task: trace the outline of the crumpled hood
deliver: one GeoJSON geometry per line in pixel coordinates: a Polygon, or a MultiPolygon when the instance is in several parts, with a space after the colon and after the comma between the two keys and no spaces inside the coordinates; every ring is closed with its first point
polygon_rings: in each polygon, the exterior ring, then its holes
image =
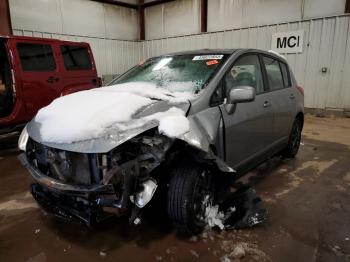
{"type": "MultiPolygon", "coordinates": [[[[134,136],[151,128],[158,126],[159,132],[171,137],[177,137],[189,131],[189,122],[186,116],[190,104],[189,99],[194,98],[194,94],[190,92],[172,92],[165,88],[149,82],[132,82],[83,91],[57,98],[49,105],[39,110],[36,116],[27,126],[29,136],[36,141],[45,145],[60,149],[78,152],[106,152],[134,136]]],[[[186,83],[177,83],[181,86],[186,83]]]]}
{"type": "Polygon", "coordinates": [[[159,125],[159,121],[151,116],[174,109],[182,110],[186,114],[190,107],[190,102],[155,101],[154,103],[143,107],[134,114],[133,115],[131,120],[119,125],[112,126],[106,129],[106,131],[103,136],[69,143],[62,143],[48,142],[44,140],[41,131],[42,127],[42,123],[38,122],[35,117],[27,126],[27,131],[30,137],[37,142],[53,148],[75,152],[86,153],[104,153],[109,151],[126,141],[136,136],[141,133],[158,126],[159,125]]]}

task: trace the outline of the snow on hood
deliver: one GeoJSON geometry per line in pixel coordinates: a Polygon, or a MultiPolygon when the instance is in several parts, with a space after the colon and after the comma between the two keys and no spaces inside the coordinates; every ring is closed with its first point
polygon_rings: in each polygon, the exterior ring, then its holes
{"type": "Polygon", "coordinates": [[[184,111],[174,107],[162,112],[158,112],[135,119],[137,112],[162,101],[175,105],[188,100],[195,96],[189,92],[171,92],[165,89],[157,87],[153,83],[133,82],[78,92],[73,94],[61,97],[55,100],[49,105],[39,111],[34,120],[35,124],[39,127],[40,137],[42,142],[62,144],[60,143],[71,143],[90,139],[99,138],[106,135],[112,129],[118,129],[125,130],[131,127],[136,128],[144,124],[148,121],[158,121],[159,129],[160,132],[171,137],[177,137],[189,131],[189,124],[184,111]]]}

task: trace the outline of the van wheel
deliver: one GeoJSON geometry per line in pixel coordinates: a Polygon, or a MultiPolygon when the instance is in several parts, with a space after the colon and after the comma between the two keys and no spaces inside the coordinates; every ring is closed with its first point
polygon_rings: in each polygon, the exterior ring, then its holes
{"type": "Polygon", "coordinates": [[[207,206],[211,205],[213,201],[213,196],[212,177],[209,172],[205,171],[204,169],[192,164],[193,165],[185,165],[174,170],[169,184],[167,209],[168,215],[178,229],[183,232],[192,234],[196,234],[202,231],[206,224],[206,217],[205,215],[207,206]]]}
{"type": "Polygon", "coordinates": [[[300,119],[298,118],[296,118],[293,124],[292,129],[287,146],[282,152],[282,156],[286,158],[294,158],[295,156],[298,152],[300,145],[301,138],[302,124],[300,119]]]}

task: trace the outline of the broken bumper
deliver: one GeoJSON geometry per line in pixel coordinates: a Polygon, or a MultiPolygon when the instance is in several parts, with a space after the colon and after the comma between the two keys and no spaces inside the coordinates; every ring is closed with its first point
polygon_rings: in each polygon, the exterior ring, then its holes
{"type": "Polygon", "coordinates": [[[59,181],[44,175],[37,169],[30,164],[26,156],[23,152],[18,158],[28,171],[36,182],[31,185],[31,192],[34,198],[41,207],[46,211],[54,215],[67,221],[83,223],[90,226],[101,221],[110,216],[111,215],[103,211],[104,207],[122,208],[117,202],[117,198],[112,184],[104,185],[80,186],[65,184],[59,181]]]}
{"type": "Polygon", "coordinates": [[[18,156],[18,158],[24,167],[28,170],[31,175],[36,181],[38,183],[44,186],[58,190],[63,191],[73,192],[80,193],[90,193],[92,192],[97,193],[101,192],[102,193],[114,193],[114,190],[112,184],[102,185],[81,186],[75,185],[71,185],[63,183],[55,179],[49,177],[43,174],[37,169],[30,164],[25,153],[23,153],[18,156]]]}

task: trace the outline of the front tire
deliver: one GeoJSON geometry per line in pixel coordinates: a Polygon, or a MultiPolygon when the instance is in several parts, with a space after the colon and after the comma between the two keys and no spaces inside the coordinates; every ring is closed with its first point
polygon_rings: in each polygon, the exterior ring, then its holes
{"type": "Polygon", "coordinates": [[[202,231],[206,224],[205,211],[206,213],[206,207],[212,204],[213,198],[212,178],[209,172],[206,171],[195,164],[186,164],[186,165],[179,167],[174,170],[170,181],[168,195],[168,208],[167,206],[168,215],[178,229],[187,233],[196,234],[202,231]]]}
{"type": "Polygon", "coordinates": [[[296,118],[293,124],[292,129],[288,142],[287,147],[283,150],[282,155],[283,157],[288,158],[294,158],[298,152],[300,146],[302,127],[302,120],[301,122],[300,118],[296,118]]]}

